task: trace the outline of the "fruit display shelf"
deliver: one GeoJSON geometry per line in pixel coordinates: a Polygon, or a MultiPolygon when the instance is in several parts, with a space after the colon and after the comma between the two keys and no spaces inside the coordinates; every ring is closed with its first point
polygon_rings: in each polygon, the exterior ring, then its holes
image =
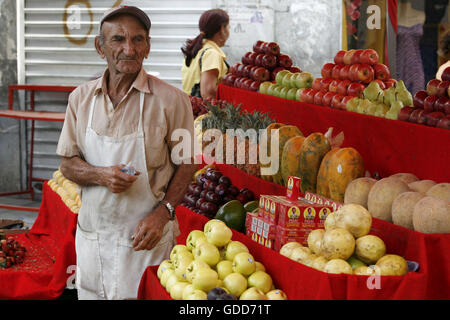
{"type": "Polygon", "coordinates": [[[280,122],[297,126],[305,135],[315,132],[325,132],[332,126],[336,135],[343,130],[345,137],[342,147],[350,146],[358,150],[365,162],[366,169],[372,174],[378,173],[382,178],[398,172],[410,172],[423,179],[430,179],[440,183],[450,181],[450,172],[447,168],[450,158],[446,146],[450,145],[450,131],[406,122],[381,118],[295,101],[288,100],[253,92],[243,90],[219,84],[217,97],[235,104],[241,104],[243,109],[249,111],[257,110],[268,113],[280,122]]]}

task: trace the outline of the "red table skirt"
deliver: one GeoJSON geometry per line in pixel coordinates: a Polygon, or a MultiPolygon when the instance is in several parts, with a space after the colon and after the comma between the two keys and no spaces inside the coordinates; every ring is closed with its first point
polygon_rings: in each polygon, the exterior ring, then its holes
{"type": "Polygon", "coordinates": [[[450,130],[430,127],[401,121],[397,121],[314,105],[288,100],[235,88],[220,84],[218,89],[217,98],[229,101],[235,104],[242,104],[243,109],[250,111],[257,110],[268,112],[279,122],[295,125],[306,135],[315,132],[325,133],[330,127],[334,127],[334,135],[343,131],[345,136],[343,147],[353,147],[361,154],[364,160],[366,169],[372,173],[377,172],[383,177],[402,172],[414,173],[419,179],[429,179],[439,182],[450,182],[450,172],[449,168],[450,158],[449,148],[450,144],[450,130]]]}
{"type": "MultiPolygon", "coordinates": [[[[245,235],[233,230],[233,240],[240,241],[246,245],[256,260],[262,262],[273,279],[276,286],[286,292],[289,298],[294,300],[313,299],[374,299],[450,299],[450,235],[428,235],[420,233],[377,219],[373,219],[371,233],[380,237],[384,240],[388,253],[398,254],[409,260],[418,262],[420,266],[419,272],[411,272],[404,276],[384,276],[380,278],[379,289],[369,289],[367,285],[368,276],[326,274],[293,261],[253,241],[245,235]]],[[[231,166],[219,164],[218,169],[231,178],[232,183],[240,188],[247,187],[255,191],[255,194],[271,194],[264,190],[273,191],[274,187],[272,183],[258,179],[253,186],[249,181],[254,178],[231,166]]],[[[185,208],[180,206],[176,208],[181,233],[177,239],[178,244],[184,244],[189,233],[193,230],[202,230],[208,219],[185,208]]],[[[165,299],[169,296],[160,284],[155,274],[156,266],[147,268],[141,281],[138,295],[138,299],[165,299]]],[[[286,192],[278,187],[274,189],[277,194],[286,192]]]]}
{"type": "Polygon", "coordinates": [[[25,246],[27,250],[24,262],[11,268],[0,270],[0,299],[57,299],[66,287],[67,279],[74,274],[74,270],[67,267],[76,265],[75,245],[74,240],[77,217],[62,201],[59,195],[50,188],[47,183],[43,184],[43,198],[38,216],[30,231],[26,233],[14,235],[18,242],[25,246]]]}

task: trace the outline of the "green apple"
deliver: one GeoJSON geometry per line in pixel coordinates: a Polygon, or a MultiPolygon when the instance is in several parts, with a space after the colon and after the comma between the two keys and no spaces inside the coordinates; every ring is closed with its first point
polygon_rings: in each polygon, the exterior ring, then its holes
{"type": "Polygon", "coordinates": [[[287,97],[286,98],[290,100],[296,100],[296,96],[297,90],[296,88],[292,88],[292,87],[288,90],[287,95],[287,97]]]}
{"type": "Polygon", "coordinates": [[[282,83],[282,81],[285,75],[291,71],[287,70],[282,70],[277,73],[275,78],[276,84],[281,85],[282,83]]]}
{"type": "Polygon", "coordinates": [[[207,294],[204,292],[200,290],[196,289],[188,295],[187,295],[186,299],[182,299],[185,300],[207,300],[207,294]]]}
{"type": "Polygon", "coordinates": [[[192,252],[195,247],[196,241],[201,238],[207,239],[203,231],[199,230],[194,230],[189,233],[189,234],[186,241],[186,246],[188,250],[192,252]]]}
{"type": "Polygon", "coordinates": [[[277,85],[273,90],[273,96],[280,97],[281,93],[281,91],[283,87],[279,85],[277,85]]]}
{"type": "Polygon", "coordinates": [[[289,87],[282,87],[280,91],[279,97],[285,99],[287,99],[287,94],[289,90],[289,87]]]}
{"type": "Polygon", "coordinates": [[[264,265],[261,262],[255,261],[255,272],[260,271],[264,271],[265,273],[266,269],[264,265]]]}
{"type": "Polygon", "coordinates": [[[270,275],[263,271],[256,271],[248,277],[248,286],[251,287],[255,287],[261,290],[264,294],[270,291],[271,288],[273,283],[272,279],[270,275]]]}
{"type": "Polygon", "coordinates": [[[312,83],[314,80],[314,78],[312,74],[308,72],[301,72],[297,77],[295,81],[296,85],[296,87],[301,88],[310,88],[312,87],[312,83]]]}
{"type": "Polygon", "coordinates": [[[230,241],[232,236],[232,232],[230,228],[224,224],[215,223],[210,225],[206,227],[204,233],[209,243],[213,244],[217,247],[222,247],[229,243],[230,241]]]}
{"type": "Polygon", "coordinates": [[[186,272],[187,267],[189,266],[194,259],[192,257],[185,255],[181,255],[174,261],[173,266],[174,264],[175,274],[180,278],[184,278],[184,276],[183,276],[186,272]]]}
{"type": "Polygon", "coordinates": [[[290,88],[291,86],[291,79],[294,74],[289,71],[283,76],[281,84],[284,87],[290,88]]]}
{"type": "Polygon", "coordinates": [[[190,253],[188,249],[185,245],[175,245],[171,251],[170,256],[170,260],[174,261],[175,257],[176,256],[181,252],[185,251],[186,252],[190,253]]]}
{"type": "Polygon", "coordinates": [[[210,268],[208,264],[202,260],[198,259],[194,260],[187,266],[185,274],[183,276],[188,282],[192,283],[192,278],[196,271],[201,268],[210,268]]]}
{"type": "Polygon", "coordinates": [[[297,88],[295,100],[298,101],[302,101],[300,97],[303,90],[305,90],[305,88],[299,88],[298,90],[297,88]]]}
{"type": "Polygon", "coordinates": [[[233,261],[235,255],[241,252],[249,252],[248,248],[241,242],[239,241],[231,241],[231,242],[227,244],[226,248],[225,257],[226,260],[233,261]]]}
{"type": "Polygon", "coordinates": [[[265,294],[259,289],[255,287],[250,287],[241,294],[239,299],[242,300],[267,300],[267,298],[265,294]]]}
{"type": "Polygon", "coordinates": [[[259,89],[259,93],[266,94],[268,94],[269,85],[270,86],[273,84],[269,81],[266,81],[261,83],[259,89]]]}
{"type": "Polygon", "coordinates": [[[216,268],[219,278],[219,279],[223,280],[226,276],[232,273],[233,273],[232,262],[227,260],[222,260],[224,261],[220,261],[216,266],[216,268]]]}
{"type": "Polygon", "coordinates": [[[205,292],[208,292],[215,287],[216,287],[218,279],[218,275],[217,272],[209,268],[201,268],[197,270],[197,272],[193,275],[192,280],[192,284],[195,289],[201,290],[205,292]]]}
{"type": "Polygon", "coordinates": [[[272,83],[268,88],[267,90],[267,94],[273,96],[275,95],[274,91],[275,87],[279,86],[277,85],[272,83]]]}
{"type": "Polygon", "coordinates": [[[157,275],[158,279],[162,280],[161,279],[162,274],[168,269],[174,269],[174,268],[173,264],[171,260],[164,260],[164,262],[163,260],[158,268],[157,273],[157,275]]]}
{"type": "Polygon", "coordinates": [[[238,273],[231,273],[224,278],[223,283],[225,287],[229,292],[230,293],[237,297],[238,297],[246,290],[247,286],[247,280],[242,274],[238,273]]]}
{"type": "Polygon", "coordinates": [[[182,296],[182,300],[189,300],[187,299],[190,294],[195,290],[196,290],[191,283],[187,283],[189,284],[184,288],[182,296]]]}
{"type": "Polygon", "coordinates": [[[233,260],[233,271],[236,272],[240,273],[245,276],[248,276],[254,272],[256,268],[255,260],[251,254],[247,252],[242,252],[237,254],[236,254],[233,260]]]}
{"type": "Polygon", "coordinates": [[[220,254],[218,248],[214,245],[208,242],[203,242],[198,246],[196,247],[194,251],[194,255],[195,259],[199,259],[205,262],[210,266],[212,267],[216,265],[219,261],[220,259],[220,254]]]}
{"type": "Polygon", "coordinates": [[[169,277],[176,274],[174,269],[167,269],[162,275],[160,280],[161,284],[164,288],[166,288],[166,284],[169,277]]]}
{"type": "Polygon", "coordinates": [[[287,300],[287,296],[282,290],[276,289],[271,291],[270,291],[267,293],[266,294],[267,299],[270,300],[287,300]]]}
{"type": "Polygon", "coordinates": [[[184,289],[190,284],[186,282],[177,282],[171,287],[170,291],[170,295],[172,299],[177,300],[182,300],[183,294],[184,289]]]}

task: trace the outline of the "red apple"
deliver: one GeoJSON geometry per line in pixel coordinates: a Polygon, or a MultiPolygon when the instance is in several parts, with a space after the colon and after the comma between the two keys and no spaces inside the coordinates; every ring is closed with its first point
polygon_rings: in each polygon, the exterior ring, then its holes
{"type": "Polygon", "coordinates": [[[242,58],[242,63],[247,65],[250,64],[254,64],[254,52],[247,52],[242,58]],[[249,57],[253,57],[253,59],[251,58],[249,57]]]}
{"type": "Polygon", "coordinates": [[[444,117],[446,118],[441,118],[439,122],[437,123],[436,128],[440,128],[450,130],[450,117],[448,116],[444,117]]]}
{"type": "Polygon", "coordinates": [[[430,126],[435,127],[440,120],[445,117],[444,113],[440,112],[432,112],[427,115],[426,124],[426,125],[430,126]]]}
{"type": "Polygon", "coordinates": [[[314,89],[309,88],[305,88],[305,89],[301,91],[300,96],[300,101],[302,102],[309,103],[313,103],[314,99],[313,97],[312,102],[309,102],[310,97],[311,96],[307,94],[314,89]]]}
{"type": "Polygon", "coordinates": [[[382,90],[386,89],[386,87],[384,82],[378,79],[374,79],[376,80],[373,80],[373,82],[377,82],[382,90]]]}
{"type": "Polygon", "coordinates": [[[253,73],[254,78],[252,78],[256,81],[268,81],[270,77],[270,72],[266,69],[262,67],[258,67],[260,68],[255,69],[253,73]]]}
{"type": "Polygon", "coordinates": [[[385,81],[384,81],[386,88],[387,89],[393,86],[396,86],[397,82],[397,80],[390,78],[392,79],[389,79],[385,81]]]}
{"type": "Polygon", "coordinates": [[[434,95],[430,96],[428,96],[424,101],[424,110],[430,112],[431,112],[435,111],[434,107],[436,102],[438,99],[438,97],[434,95]]]}
{"type": "Polygon", "coordinates": [[[302,72],[301,68],[300,68],[296,66],[293,66],[289,68],[289,71],[292,73],[300,73],[302,72]]]}
{"type": "Polygon", "coordinates": [[[343,80],[338,84],[337,89],[337,93],[345,96],[348,95],[347,91],[349,86],[353,83],[349,80],[343,80]]]}
{"type": "Polygon", "coordinates": [[[351,60],[351,64],[354,65],[352,64],[357,64],[361,63],[360,59],[361,55],[363,52],[363,50],[361,49],[357,49],[353,54],[351,60]]]}
{"type": "Polygon", "coordinates": [[[346,96],[342,99],[341,104],[341,108],[342,110],[346,110],[346,106],[348,102],[349,101],[355,98],[354,96],[346,96]]]}
{"type": "Polygon", "coordinates": [[[357,75],[358,80],[365,84],[367,84],[371,82],[374,78],[374,73],[373,69],[370,65],[366,64],[361,64],[360,66],[359,64],[357,75]]]}
{"type": "Polygon", "coordinates": [[[365,88],[366,87],[362,84],[357,82],[354,82],[350,84],[347,89],[347,94],[351,96],[357,97],[361,97],[365,88]]]}
{"type": "Polygon", "coordinates": [[[255,59],[254,63],[257,67],[258,66],[262,67],[263,65],[262,58],[263,60],[264,54],[258,54],[255,59]]]}
{"type": "Polygon", "coordinates": [[[349,71],[349,79],[352,81],[358,81],[358,77],[357,75],[358,69],[360,64],[352,64],[349,71]]]}
{"type": "Polygon", "coordinates": [[[272,72],[271,75],[271,81],[275,80],[276,76],[277,73],[282,70],[285,70],[285,68],[281,67],[277,67],[279,68],[275,68],[272,72]]]}
{"type": "Polygon", "coordinates": [[[350,80],[350,73],[351,65],[345,65],[340,71],[339,78],[342,80],[350,80]]]}
{"type": "Polygon", "coordinates": [[[253,51],[256,53],[265,53],[262,50],[262,46],[265,42],[266,41],[258,40],[253,46],[253,51]]]}
{"type": "Polygon", "coordinates": [[[426,124],[428,117],[428,115],[432,112],[426,111],[428,110],[423,110],[423,111],[419,116],[417,122],[417,124],[426,125],[426,124]]]}
{"type": "Polygon", "coordinates": [[[424,108],[424,101],[428,96],[427,92],[423,90],[421,90],[417,92],[416,93],[413,97],[413,104],[415,108],[424,108]]]}
{"type": "Polygon", "coordinates": [[[323,78],[331,78],[332,76],[332,72],[335,65],[334,63],[328,63],[324,65],[321,71],[321,74],[323,78]]]}
{"type": "Polygon", "coordinates": [[[436,79],[432,79],[427,83],[426,90],[429,96],[437,95],[438,91],[438,87],[441,82],[440,80],[436,79]]]}
{"type": "Polygon", "coordinates": [[[327,92],[329,91],[329,85],[335,80],[331,78],[323,78],[321,82],[321,90],[327,92]]]}
{"type": "Polygon", "coordinates": [[[264,47],[264,53],[269,54],[275,55],[276,56],[280,54],[280,49],[279,45],[275,42],[270,42],[265,46],[264,47]]]}
{"type": "Polygon", "coordinates": [[[324,91],[319,91],[314,95],[314,99],[313,103],[317,105],[322,105],[323,96],[327,93],[324,91]]]}
{"type": "Polygon", "coordinates": [[[312,83],[312,89],[317,90],[321,90],[321,81],[324,79],[320,78],[315,78],[313,82],[312,83]]]}
{"type": "Polygon", "coordinates": [[[450,82],[450,81],[442,81],[438,86],[436,95],[440,97],[442,97],[446,96],[448,88],[449,88],[450,82]]]}
{"type": "Polygon", "coordinates": [[[366,49],[361,54],[360,59],[362,64],[374,65],[378,63],[379,57],[378,53],[375,50],[371,49],[366,49]]]}
{"type": "Polygon", "coordinates": [[[251,66],[250,69],[249,77],[252,79],[254,79],[254,71],[259,68],[261,67],[255,66],[251,66]]]}
{"type": "Polygon", "coordinates": [[[340,50],[336,55],[334,58],[335,65],[336,64],[342,64],[344,63],[343,58],[344,60],[344,56],[346,52],[345,50],[340,50]]]}
{"type": "Polygon", "coordinates": [[[343,63],[347,65],[350,65],[352,60],[352,57],[355,51],[354,49],[350,49],[352,50],[348,50],[344,55],[343,59],[343,63]]]}
{"type": "Polygon", "coordinates": [[[305,102],[310,104],[314,104],[314,98],[317,93],[320,92],[320,91],[312,89],[310,90],[309,90],[305,93],[306,97],[306,101],[305,102]]]}
{"type": "Polygon", "coordinates": [[[229,77],[228,81],[228,85],[230,86],[234,86],[235,80],[236,82],[237,76],[232,74],[229,77]]]}
{"type": "Polygon", "coordinates": [[[330,76],[334,79],[340,79],[340,74],[342,67],[343,69],[345,65],[341,64],[338,64],[334,66],[332,72],[332,76],[330,76]]]}
{"type": "Polygon", "coordinates": [[[450,100],[449,100],[445,103],[444,108],[444,112],[446,115],[450,115],[450,100]]]}
{"type": "Polygon", "coordinates": [[[237,68],[237,73],[236,75],[240,77],[243,77],[244,71],[244,69],[245,65],[243,64],[239,64],[237,68]]]}
{"type": "Polygon", "coordinates": [[[450,81],[450,66],[445,69],[444,70],[441,77],[442,81],[450,81]]]}
{"type": "Polygon", "coordinates": [[[331,107],[337,109],[341,109],[341,105],[342,101],[343,100],[345,96],[341,94],[337,94],[333,96],[331,103],[331,107]]]}
{"type": "Polygon", "coordinates": [[[322,105],[329,107],[331,106],[331,104],[332,98],[337,94],[333,92],[329,92],[325,93],[325,94],[322,99],[322,105]]]}
{"type": "Polygon", "coordinates": [[[400,111],[398,115],[398,120],[403,121],[408,121],[410,117],[410,116],[414,109],[413,107],[410,107],[406,106],[408,107],[403,107],[400,111]]]}
{"type": "Polygon", "coordinates": [[[384,81],[390,79],[390,71],[388,67],[384,64],[375,64],[373,67],[375,74],[375,78],[384,81]]]}
{"type": "Polygon", "coordinates": [[[254,81],[250,84],[249,89],[251,91],[257,92],[258,91],[261,84],[261,81],[254,81]]]}
{"type": "Polygon", "coordinates": [[[434,110],[440,112],[445,113],[445,105],[449,100],[450,99],[444,96],[443,97],[439,97],[435,102],[434,106],[434,110]]]}
{"type": "Polygon", "coordinates": [[[234,64],[230,67],[229,72],[234,75],[237,75],[237,68],[240,63],[236,63],[234,64]]]}
{"type": "Polygon", "coordinates": [[[411,112],[409,119],[409,122],[416,123],[417,123],[420,115],[424,112],[426,112],[422,109],[415,109],[415,110],[411,112]]]}
{"type": "Polygon", "coordinates": [[[244,67],[242,69],[242,76],[247,78],[251,78],[250,73],[252,66],[250,65],[244,65],[244,67]]]}
{"type": "Polygon", "coordinates": [[[262,59],[262,66],[267,69],[271,70],[275,68],[276,67],[278,63],[277,58],[275,55],[269,54],[265,54],[262,59]]]}
{"type": "Polygon", "coordinates": [[[279,64],[280,66],[285,68],[289,68],[291,67],[293,63],[291,59],[288,55],[284,54],[280,54],[278,57],[279,64]]]}
{"type": "Polygon", "coordinates": [[[339,84],[342,81],[340,80],[333,80],[330,84],[328,89],[330,92],[337,93],[338,88],[339,84]]]}

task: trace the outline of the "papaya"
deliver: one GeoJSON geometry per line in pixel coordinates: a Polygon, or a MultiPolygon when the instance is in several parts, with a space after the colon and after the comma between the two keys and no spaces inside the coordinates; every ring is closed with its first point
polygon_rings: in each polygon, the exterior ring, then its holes
{"type": "Polygon", "coordinates": [[[333,154],[337,152],[340,148],[333,148],[326,154],[322,160],[317,177],[316,192],[317,194],[322,196],[326,198],[330,198],[330,195],[328,179],[328,173],[330,165],[330,161],[332,157],[333,154]]]}
{"type": "Polygon", "coordinates": [[[278,157],[279,165],[278,172],[272,176],[273,182],[282,185],[284,185],[283,176],[282,178],[281,169],[281,160],[284,146],[289,139],[296,136],[300,136],[304,137],[303,133],[296,126],[292,125],[285,125],[278,129],[277,129],[279,133],[279,152],[278,157]]]}
{"type": "Polygon", "coordinates": [[[317,178],[321,163],[324,157],[331,149],[329,141],[322,133],[317,132],[311,134],[307,137],[305,139],[301,147],[299,159],[299,167],[301,182],[301,192],[308,192],[316,193],[317,178]]]}
{"type": "Polygon", "coordinates": [[[286,143],[283,149],[282,157],[281,162],[281,172],[283,180],[285,186],[289,177],[289,176],[293,176],[300,177],[299,166],[299,161],[298,161],[302,144],[306,137],[300,136],[296,136],[289,139],[286,143]]]}
{"type": "Polygon", "coordinates": [[[342,203],[344,203],[345,190],[346,190],[348,184],[353,180],[364,176],[365,172],[363,159],[359,152],[353,148],[341,148],[331,156],[330,164],[328,170],[328,181],[330,194],[330,198],[335,201],[342,203]]]}
{"type": "MultiPolygon", "coordinates": [[[[267,136],[267,149],[263,148],[263,146],[260,142],[260,150],[261,154],[268,155],[266,156],[270,157],[271,149],[271,136],[272,130],[276,130],[280,128],[286,124],[274,122],[276,123],[272,123],[266,128],[267,136]]],[[[272,176],[268,175],[264,175],[260,174],[262,179],[267,181],[272,182],[272,176]]],[[[264,164],[259,163],[260,168],[269,167],[270,167],[270,164],[262,165],[264,164]]]]}

